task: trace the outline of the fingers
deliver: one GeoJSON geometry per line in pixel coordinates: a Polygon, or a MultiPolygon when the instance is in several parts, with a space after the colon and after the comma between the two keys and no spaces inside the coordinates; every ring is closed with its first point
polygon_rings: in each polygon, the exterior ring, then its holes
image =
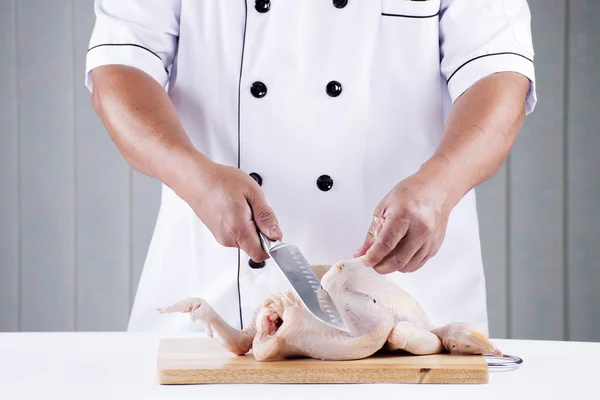
{"type": "Polygon", "coordinates": [[[374,241],[374,237],[372,235],[369,231],[362,246],[353,253],[353,257],[356,258],[363,256],[371,246],[374,241]]]}
{"type": "Polygon", "coordinates": [[[417,252],[409,264],[405,268],[405,272],[409,273],[414,272],[420,269],[432,258],[437,254],[441,246],[443,239],[442,237],[437,237],[433,242],[425,243],[421,249],[417,252]]]}
{"type": "Polygon", "coordinates": [[[395,249],[399,242],[405,235],[408,229],[409,225],[408,221],[394,216],[390,216],[385,219],[378,235],[375,235],[375,240],[370,248],[366,251],[364,259],[364,264],[369,267],[373,267],[378,264],[395,249]]]}
{"type": "Polygon", "coordinates": [[[267,260],[269,257],[262,247],[259,236],[254,224],[251,220],[246,222],[243,231],[241,231],[237,239],[237,247],[243,251],[254,261],[258,263],[267,260]]]}
{"type": "Polygon", "coordinates": [[[229,214],[222,220],[215,231],[214,235],[218,243],[226,247],[234,247],[240,249],[256,262],[261,262],[269,258],[262,247],[257,229],[252,218],[251,211],[246,202],[241,205],[232,207],[228,210],[229,214]]]}
{"type": "Polygon", "coordinates": [[[274,240],[282,240],[282,233],[279,227],[279,224],[272,208],[268,205],[262,192],[258,190],[253,190],[246,197],[252,212],[252,217],[258,229],[271,239],[274,240]]]}
{"type": "Polygon", "coordinates": [[[374,243],[375,239],[379,233],[383,224],[383,218],[376,215],[374,215],[363,244],[360,248],[355,251],[353,255],[356,258],[360,257],[366,254],[366,253],[372,245],[374,243]]]}
{"type": "Polygon", "coordinates": [[[259,189],[252,190],[246,195],[246,199],[251,212],[251,218],[245,226],[238,239],[238,247],[244,251],[250,258],[256,262],[261,262],[269,258],[269,257],[262,247],[258,233],[255,228],[257,228],[272,240],[282,240],[282,234],[277,219],[273,210],[267,203],[263,194],[259,189]]]}
{"type": "Polygon", "coordinates": [[[243,251],[256,262],[261,262],[269,258],[268,254],[263,250],[258,230],[273,240],[282,240],[282,234],[275,214],[267,203],[259,186],[253,179],[236,168],[224,166],[215,166],[210,175],[210,179],[216,183],[208,186],[207,190],[216,200],[211,203],[205,203],[194,209],[197,215],[210,230],[217,242],[224,247],[236,247],[243,251]]]}
{"type": "Polygon", "coordinates": [[[409,272],[409,268],[414,266],[417,253],[424,248],[423,243],[415,238],[411,234],[402,239],[397,247],[380,263],[374,267],[374,270],[380,274],[388,274],[396,271],[403,272],[409,272]]]}
{"type": "Polygon", "coordinates": [[[406,266],[404,272],[411,273],[409,272],[414,272],[418,270],[425,265],[426,262],[432,257],[432,253],[429,246],[424,245],[414,256],[410,263],[406,266]]]}

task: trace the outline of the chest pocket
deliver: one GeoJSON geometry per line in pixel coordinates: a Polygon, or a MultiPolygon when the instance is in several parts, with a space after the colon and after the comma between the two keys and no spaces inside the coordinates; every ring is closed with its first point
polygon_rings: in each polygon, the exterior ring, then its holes
{"type": "Polygon", "coordinates": [[[438,17],[442,0],[382,0],[382,17],[394,18],[392,17],[401,18],[428,19],[438,17]]]}
{"type": "Polygon", "coordinates": [[[381,0],[381,14],[379,24],[379,34],[380,54],[382,62],[387,63],[395,72],[403,75],[405,80],[408,75],[413,75],[418,71],[425,73],[439,67],[439,19],[441,0],[412,1],[408,0],[381,0]]]}

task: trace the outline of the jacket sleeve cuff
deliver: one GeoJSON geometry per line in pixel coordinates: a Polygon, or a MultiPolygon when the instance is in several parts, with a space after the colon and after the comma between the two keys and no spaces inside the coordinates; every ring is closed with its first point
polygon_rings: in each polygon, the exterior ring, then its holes
{"type": "Polygon", "coordinates": [[[168,73],[160,57],[148,50],[140,46],[127,44],[106,44],[95,46],[88,50],[86,58],[85,84],[89,91],[93,92],[93,87],[90,75],[91,70],[99,66],[116,64],[132,66],[145,72],[157,81],[161,86],[165,87],[168,81],[169,77],[168,73]]]}
{"type": "Polygon", "coordinates": [[[459,96],[480,79],[497,72],[505,72],[507,71],[520,73],[530,79],[529,90],[527,94],[526,105],[526,114],[531,113],[535,107],[537,100],[535,84],[535,74],[533,61],[521,55],[509,53],[511,54],[488,54],[474,58],[464,63],[452,74],[448,80],[448,89],[453,105],[459,96]]]}

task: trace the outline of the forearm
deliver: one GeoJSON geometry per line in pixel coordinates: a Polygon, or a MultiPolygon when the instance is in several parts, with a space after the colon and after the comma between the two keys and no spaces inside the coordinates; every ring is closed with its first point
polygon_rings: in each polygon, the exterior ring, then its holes
{"type": "Polygon", "coordinates": [[[134,168],[142,173],[153,177],[177,190],[185,188],[190,174],[208,161],[200,152],[195,149],[184,129],[169,98],[163,88],[153,79],[143,72],[132,67],[120,65],[110,65],[96,68],[90,73],[94,88],[92,96],[93,107],[99,116],[116,146],[127,162],[134,168]]]}
{"type": "Polygon", "coordinates": [[[475,84],[456,101],[448,116],[442,139],[431,159],[422,166],[422,171],[438,180],[440,185],[444,186],[451,206],[455,205],[467,192],[495,175],[506,160],[524,120],[526,97],[530,81],[519,73],[503,72],[488,76],[475,84]]]}
{"type": "Polygon", "coordinates": [[[256,230],[259,229],[273,240],[278,240],[282,237],[275,214],[266,201],[259,185],[248,175],[237,168],[212,162],[193,146],[169,98],[162,87],[149,75],[132,67],[116,65],[95,68],[91,74],[93,86],[93,105],[118,149],[132,167],[163,182],[188,204],[202,222],[210,231],[218,243],[226,247],[238,247],[258,263],[269,258],[262,248],[256,230]]]}

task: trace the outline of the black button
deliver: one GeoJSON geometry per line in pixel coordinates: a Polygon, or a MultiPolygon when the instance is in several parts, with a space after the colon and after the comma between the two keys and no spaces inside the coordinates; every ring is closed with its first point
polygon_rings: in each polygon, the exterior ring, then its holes
{"type": "Polygon", "coordinates": [[[264,267],[266,263],[267,262],[263,261],[259,263],[256,262],[251,259],[250,258],[248,263],[251,268],[256,269],[260,269],[264,267]]]}
{"type": "Polygon", "coordinates": [[[262,177],[258,174],[254,172],[253,172],[249,174],[251,178],[255,180],[261,187],[262,184],[262,177]]]}
{"type": "Polygon", "coordinates": [[[261,82],[254,82],[252,85],[250,90],[252,95],[257,98],[261,98],[265,96],[267,92],[267,88],[265,84],[261,82]]]}
{"type": "Polygon", "coordinates": [[[343,8],[347,5],[348,1],[349,0],[333,0],[333,6],[339,9],[343,8]]]}
{"type": "Polygon", "coordinates": [[[336,97],[340,95],[342,91],[342,85],[338,82],[336,81],[332,81],[327,84],[326,88],[326,92],[329,96],[334,97],[336,97]]]}
{"type": "Polygon", "coordinates": [[[316,182],[318,188],[322,191],[328,191],[332,188],[333,184],[333,181],[331,177],[327,175],[323,175],[319,177],[318,178],[316,182]]]}
{"type": "Polygon", "coordinates": [[[269,11],[270,10],[271,2],[268,0],[256,0],[255,3],[255,9],[260,13],[265,13],[269,11]]]}

